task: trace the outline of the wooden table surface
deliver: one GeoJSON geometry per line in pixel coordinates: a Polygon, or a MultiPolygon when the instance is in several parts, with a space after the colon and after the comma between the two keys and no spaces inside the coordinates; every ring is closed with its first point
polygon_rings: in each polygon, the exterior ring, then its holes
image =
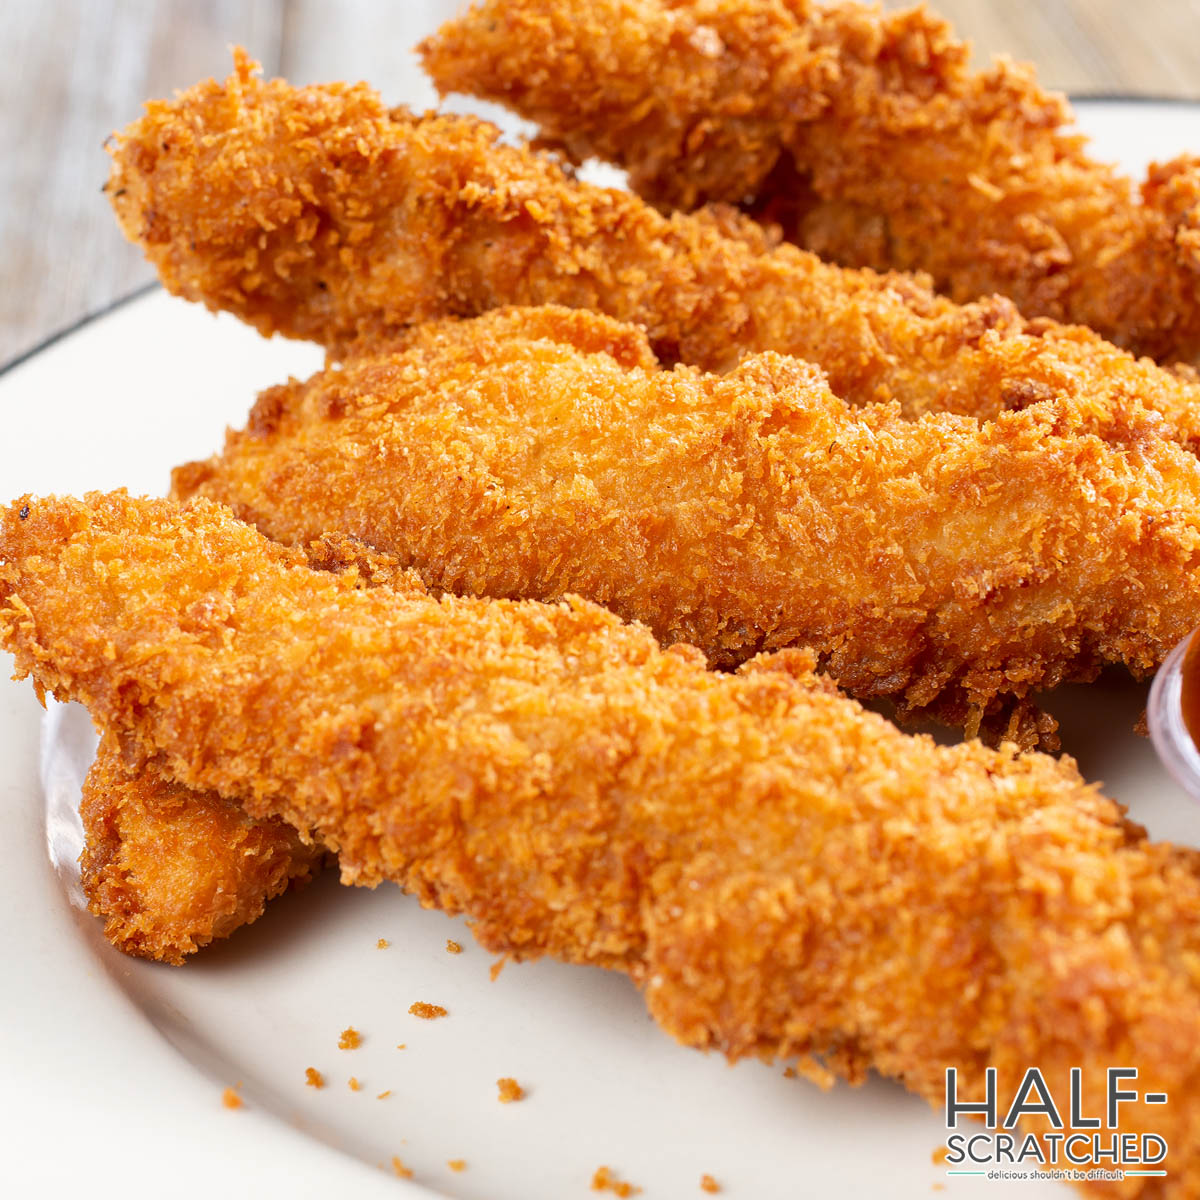
{"type": "MultiPolygon", "coordinates": [[[[15,0],[6,7],[5,70],[0,76],[0,252],[4,285],[0,292],[0,363],[8,362],[55,333],[151,280],[152,273],[119,234],[99,189],[107,170],[101,144],[109,132],[136,117],[143,100],[227,71],[229,45],[243,44],[273,72],[302,83],[335,78],[369,78],[390,100],[422,106],[434,102],[432,91],[417,76],[409,50],[413,27],[430,31],[459,5],[450,0],[142,0],[15,0]]],[[[1037,63],[1044,84],[1080,95],[1121,93],[1200,99],[1200,0],[937,0],[936,6],[974,43],[978,62],[1002,51],[1037,63]]]]}

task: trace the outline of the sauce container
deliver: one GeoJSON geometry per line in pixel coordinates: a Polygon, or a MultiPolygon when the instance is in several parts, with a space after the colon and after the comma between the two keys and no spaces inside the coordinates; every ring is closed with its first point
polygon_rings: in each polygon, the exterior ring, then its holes
{"type": "Polygon", "coordinates": [[[1200,730],[1200,631],[1194,631],[1171,651],[1157,674],[1151,688],[1147,709],[1147,724],[1156,751],[1172,777],[1193,799],[1200,800],[1200,748],[1197,744],[1200,730]]]}

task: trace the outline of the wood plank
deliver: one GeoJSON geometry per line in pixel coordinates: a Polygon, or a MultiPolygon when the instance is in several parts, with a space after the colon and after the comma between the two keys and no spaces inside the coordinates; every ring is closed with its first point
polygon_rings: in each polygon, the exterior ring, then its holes
{"type": "MultiPolygon", "coordinates": [[[[963,37],[973,41],[975,65],[982,66],[998,53],[1036,63],[1041,81],[1050,88],[1081,95],[1118,93],[1200,99],[1200,0],[1146,0],[1135,6],[1127,0],[934,0],[930,6],[947,17],[963,37]]],[[[885,0],[885,8],[909,8],[913,0],[885,0]]]]}
{"type": "Polygon", "coordinates": [[[44,0],[6,7],[6,70],[0,74],[0,159],[0,256],[6,284],[0,292],[0,362],[7,361],[47,336],[153,278],[140,253],[123,240],[100,189],[108,170],[102,143],[111,132],[136,117],[145,98],[164,95],[208,75],[227,73],[230,42],[244,42],[276,68],[280,55],[282,20],[280,0],[215,0],[201,5],[187,0],[124,2],[120,0],[44,0]]]}
{"type": "MultiPolygon", "coordinates": [[[[404,104],[419,111],[438,105],[437,93],[423,73],[412,49],[421,36],[432,32],[463,8],[462,0],[408,0],[402,5],[379,4],[376,0],[285,0],[283,72],[292,82],[309,83],[337,79],[369,81],[391,104],[404,104]]],[[[455,96],[446,105],[447,109],[473,112],[511,129],[517,122],[501,107],[455,96]]]]}

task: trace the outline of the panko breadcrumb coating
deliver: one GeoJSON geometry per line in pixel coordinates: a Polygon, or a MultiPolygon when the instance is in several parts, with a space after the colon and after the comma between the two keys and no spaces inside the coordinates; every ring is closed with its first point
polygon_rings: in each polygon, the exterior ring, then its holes
{"type": "MultiPolygon", "coordinates": [[[[1030,1063],[1056,1083],[1082,1068],[1082,1112],[1098,1110],[1109,1065],[1136,1065],[1140,1090],[1169,1092],[1174,1104],[1123,1106],[1121,1133],[1158,1132],[1170,1143],[1170,1193],[1187,1196],[1200,1188],[1200,853],[1147,840],[1114,803],[1080,780],[1073,762],[905,735],[812,673],[812,657],[793,651],[761,658],[734,675],[709,672],[694,649],[662,650],[648,632],[581,600],[556,605],[419,596],[311,569],[302,554],[274,545],[209,501],[184,506],[117,493],[82,500],[25,498],[0,515],[0,643],[40,688],[86,704],[97,720],[118,733],[128,761],[144,760],[186,786],[218,790],[259,819],[279,815],[337,850],[345,883],[398,882],[428,905],[466,915],[484,948],[520,960],[546,955],[628,971],[660,1025],[686,1045],[772,1060],[817,1052],[835,1072],[855,1082],[873,1067],[940,1106],[946,1065],[957,1066],[962,1094],[982,1095],[984,1068],[997,1068],[1000,1094],[1011,1095],[1030,1063]]],[[[1126,1180],[1118,1194],[1162,1194],[1160,1180],[1126,1180]]]]}
{"type": "Polygon", "coordinates": [[[198,949],[261,917],[267,901],[285,891],[293,883],[306,882],[321,863],[323,848],[305,844],[295,829],[280,820],[251,821],[239,806],[213,793],[198,793],[163,779],[150,769],[131,774],[123,764],[117,739],[106,733],[84,783],[80,812],[86,840],[81,860],[81,883],[92,913],[105,919],[105,936],[125,953],[178,965],[198,949]]]}
{"type": "Polygon", "coordinates": [[[113,140],[108,194],[126,235],[141,245],[170,291],[234,313],[264,332],[313,339],[340,353],[357,340],[385,338],[430,317],[473,315],[501,305],[553,303],[599,311],[644,326],[659,358],[722,371],[750,352],[774,350],[810,360],[825,369],[833,392],[854,405],[895,398],[909,417],[934,409],[986,417],[1047,398],[1080,410],[1089,423],[1124,425],[1129,411],[1142,406],[1162,414],[1167,434],[1200,449],[1200,385],[1126,354],[1087,329],[1023,320],[1010,300],[995,297],[958,307],[906,276],[840,269],[788,244],[771,250],[762,232],[730,213],[663,217],[634,195],[578,183],[552,158],[498,143],[495,128],[470,118],[389,110],[366,85],[291,86],[254,77],[249,59],[239,53],[233,76],[148,105],[146,115],[113,140]]]}
{"type": "Polygon", "coordinates": [[[625,167],[636,190],[661,207],[690,209],[711,200],[745,204],[781,223],[786,236],[823,257],[850,266],[926,271],[937,288],[962,303],[996,291],[1011,298],[1024,314],[1090,326],[1116,343],[1167,362],[1200,357],[1200,159],[1190,155],[1151,168],[1137,195],[1131,181],[1090,157],[1063,97],[1040,89],[1032,69],[1001,58],[980,75],[969,71],[969,50],[944,20],[922,7],[891,13],[857,3],[818,4],[800,0],[482,0],[422,45],[424,63],[442,93],[461,92],[500,102],[540,125],[545,139],[577,161],[596,155],[625,167]]]}
{"type": "MultiPolygon", "coordinates": [[[[261,917],[267,902],[293,884],[306,882],[320,867],[326,853],[280,820],[250,821],[239,807],[215,793],[180,788],[149,769],[131,773],[123,763],[117,740],[105,734],[84,784],[81,805],[84,845],[80,858],[82,887],[92,913],[105,919],[105,936],[122,952],[178,965],[198,949],[261,917]]],[[[320,536],[305,548],[310,565],[320,569],[347,573],[363,587],[386,581],[394,588],[422,588],[419,579],[388,558],[341,535],[320,536]]]]}
{"type": "Polygon", "coordinates": [[[301,546],[325,529],[347,532],[414,567],[432,588],[462,594],[553,601],[573,592],[647,625],[661,641],[693,643],[718,667],[734,667],[760,651],[809,646],[844,689],[861,698],[889,698],[904,719],[927,716],[1029,748],[1052,738],[1053,723],[1033,708],[1032,694],[1117,661],[1144,675],[1200,620],[1200,460],[1158,433],[1156,421],[1131,413],[1120,445],[1078,429],[1071,407],[1045,400],[986,424],[943,413],[908,422],[896,406],[849,407],[807,363],[771,354],[752,356],[724,377],[658,369],[640,331],[593,313],[552,309],[495,311],[475,320],[420,326],[391,354],[377,353],[263,393],[244,432],[230,432],[223,455],[176,471],[175,494],[219,500],[275,540],[301,546]]]}

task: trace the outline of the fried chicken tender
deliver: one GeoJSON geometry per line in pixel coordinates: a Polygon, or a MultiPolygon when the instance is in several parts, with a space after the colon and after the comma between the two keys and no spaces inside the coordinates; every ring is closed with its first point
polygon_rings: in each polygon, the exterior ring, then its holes
{"type": "Polygon", "coordinates": [[[119,494],[16,502],[0,518],[0,641],[38,686],[83,703],[119,737],[123,753],[186,785],[237,799],[254,818],[281,817],[337,849],[345,882],[369,886],[392,879],[432,906],[467,915],[485,948],[523,960],[545,955],[629,972],[661,1027],[687,1045],[767,1058],[814,1054],[852,1081],[873,1067],[940,1105],[946,1066],[958,1066],[963,1095],[983,1095],[983,1070],[993,1065],[1008,1096],[1032,1063],[1064,1090],[1069,1067],[1082,1067],[1086,1112],[1094,1111],[1110,1064],[1137,1065],[1139,1089],[1169,1092],[1170,1106],[1126,1105],[1120,1131],[1157,1130],[1171,1145],[1168,1182],[1127,1180],[1120,1194],[1194,1194],[1200,1172],[1200,854],[1152,843],[1065,761],[909,736],[836,692],[796,650],[760,658],[737,674],[709,672],[694,648],[661,649],[648,632],[580,599],[555,605],[421,596],[311,570],[301,553],[276,546],[210,501],[180,507],[119,494]]]}
{"type": "Polygon", "coordinates": [[[581,184],[551,158],[498,143],[495,128],[468,118],[389,111],[365,85],[296,88],[255,78],[249,59],[239,54],[235,72],[223,85],[210,80],[169,101],[157,102],[114,142],[108,193],[126,234],[143,247],[170,291],[237,314],[264,332],[318,340],[339,354],[355,340],[385,337],[429,317],[477,314],[499,305],[552,303],[591,309],[644,325],[659,358],[722,371],[750,352],[777,350],[816,362],[827,372],[832,390],[853,404],[896,398],[910,417],[934,408],[984,417],[1050,397],[1070,403],[1094,421],[1122,424],[1130,408],[1145,407],[1162,415],[1167,433],[1200,449],[1200,385],[1120,351],[1083,328],[1024,322],[1010,301],[995,297],[959,308],[909,277],[835,268],[792,246],[770,247],[765,236],[732,216],[662,216],[631,194],[581,184]]]}
{"type": "Polygon", "coordinates": [[[477,319],[417,327],[391,352],[368,355],[261,394],[245,431],[229,433],[223,455],[175,471],[175,495],[219,500],[274,540],[301,546],[324,530],[344,531],[416,568],[428,586],[460,594],[553,601],[573,592],[647,625],[661,641],[694,643],[719,667],[732,667],[763,650],[810,646],[841,686],[859,697],[891,697],[904,717],[927,715],[1028,746],[1052,735],[1053,722],[1035,711],[1030,694],[1070,678],[1091,678],[1106,661],[1146,674],[1200,621],[1200,461],[1146,423],[1128,427],[1123,447],[1071,429],[1060,405],[1046,401],[987,423],[941,413],[908,422],[895,405],[854,409],[833,395],[816,367],[775,354],[752,356],[724,377],[658,369],[641,331],[589,312],[551,308],[498,310],[477,319]]]}
{"type": "Polygon", "coordinates": [[[124,766],[117,740],[110,734],[102,738],[96,758],[84,783],[81,812],[85,836],[81,881],[92,913],[105,919],[105,937],[125,953],[180,965],[189,954],[260,918],[267,902],[295,883],[307,882],[319,865],[323,852],[318,846],[305,844],[295,829],[276,818],[252,822],[237,804],[211,792],[197,792],[160,778],[149,768],[131,775],[124,766]]]}
{"type": "MultiPolygon", "coordinates": [[[[151,768],[131,773],[123,763],[117,738],[106,732],[84,784],[81,807],[85,844],[81,859],[81,883],[93,914],[105,920],[105,936],[124,953],[180,965],[191,953],[261,917],[267,902],[293,885],[308,881],[320,867],[325,851],[276,818],[252,822],[237,805],[214,792],[196,792],[159,777],[151,768]]],[[[341,536],[327,534],[305,548],[309,564],[322,570],[348,572],[366,587],[386,582],[390,587],[421,591],[420,581],[393,561],[341,536]]]]}
{"type": "Polygon", "coordinates": [[[690,209],[711,200],[747,205],[777,222],[796,243],[844,265],[929,272],[936,287],[961,303],[996,291],[1011,298],[1024,314],[1087,325],[1118,344],[1168,362],[1200,358],[1200,158],[1184,157],[1151,168],[1136,199],[1131,181],[1090,157],[1063,97],[1040,89],[1031,68],[1000,59],[981,75],[968,70],[969,49],[942,19],[923,8],[887,13],[856,3],[819,4],[790,0],[483,0],[422,45],[424,63],[442,93],[461,92],[501,102],[540,125],[545,139],[578,161],[594,155],[620,164],[640,193],[661,207],[690,209]]]}

